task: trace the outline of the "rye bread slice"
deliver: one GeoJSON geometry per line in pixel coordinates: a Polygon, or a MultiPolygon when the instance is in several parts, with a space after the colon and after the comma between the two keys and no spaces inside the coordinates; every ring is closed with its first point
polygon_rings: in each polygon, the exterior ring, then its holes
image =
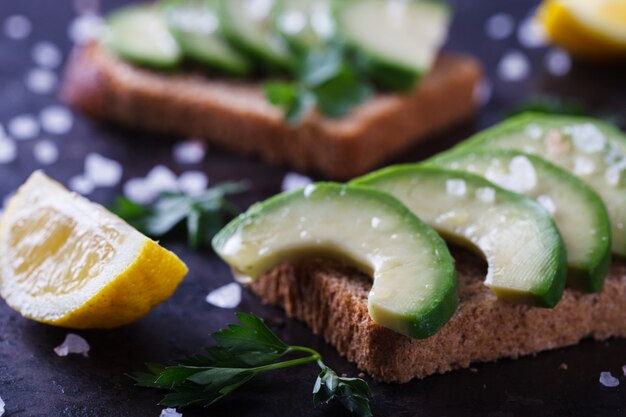
{"type": "Polygon", "coordinates": [[[595,294],[586,294],[567,289],[558,305],[552,310],[500,302],[482,282],[487,268],[467,253],[454,251],[457,262],[457,274],[460,284],[460,306],[451,320],[432,337],[422,340],[413,340],[381,326],[372,321],[367,312],[367,297],[371,284],[370,278],[351,268],[325,260],[309,260],[278,266],[250,285],[250,289],[266,303],[282,307],[287,315],[302,320],[350,361],[375,378],[385,382],[404,382],[434,374],[469,367],[471,363],[491,361],[505,357],[516,357],[575,344],[584,338],[591,337],[600,340],[615,336],[626,337],[626,262],[619,260],[614,261],[602,292],[595,294]]]}
{"type": "Polygon", "coordinates": [[[175,73],[156,72],[134,66],[118,58],[96,42],[74,49],[66,69],[61,94],[65,101],[94,118],[156,133],[204,139],[222,148],[245,155],[256,155],[271,163],[287,165],[301,171],[317,172],[330,179],[344,180],[366,173],[435,133],[440,132],[471,117],[477,109],[474,92],[482,76],[481,67],[474,58],[465,55],[445,54],[441,56],[432,72],[426,76],[416,91],[408,95],[380,94],[357,108],[346,118],[331,120],[312,112],[301,125],[291,126],[284,122],[281,110],[268,103],[264,96],[260,83],[221,78],[195,72],[175,73]]]}

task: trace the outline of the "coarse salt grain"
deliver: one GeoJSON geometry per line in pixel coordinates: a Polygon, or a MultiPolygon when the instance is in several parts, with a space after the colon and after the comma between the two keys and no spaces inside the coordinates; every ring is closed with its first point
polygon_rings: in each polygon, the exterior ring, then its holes
{"type": "Polygon", "coordinates": [[[95,184],[91,180],[91,179],[86,177],[82,175],[71,177],[68,182],[68,186],[71,190],[83,195],[87,195],[93,192],[95,188],[95,184]]]}
{"type": "Polygon", "coordinates": [[[145,182],[148,188],[153,191],[157,196],[163,192],[175,192],[179,191],[178,178],[169,168],[163,165],[157,165],[150,170],[145,179],[145,182]]]}
{"type": "Polygon", "coordinates": [[[236,283],[231,283],[211,291],[206,297],[206,302],[220,308],[232,309],[238,306],[241,301],[242,293],[240,285],[236,283]]]}
{"type": "Polygon", "coordinates": [[[87,357],[90,349],[88,342],[80,336],[73,333],[68,333],[65,338],[62,344],[54,348],[54,352],[61,357],[67,356],[69,354],[80,354],[87,357]]]}
{"type": "Polygon", "coordinates": [[[583,152],[588,153],[594,153],[604,150],[606,143],[606,139],[603,133],[594,125],[590,123],[567,126],[564,131],[571,136],[574,146],[583,152]]]}
{"type": "Polygon", "coordinates": [[[68,36],[75,44],[83,44],[95,39],[100,35],[105,26],[103,18],[96,14],[83,14],[72,21],[68,28],[68,36]]]}
{"type": "Polygon", "coordinates": [[[517,82],[522,81],[528,77],[530,72],[530,63],[526,55],[521,52],[516,50],[512,50],[504,54],[497,66],[497,72],[500,79],[509,82],[517,82]]]}
{"type": "Polygon", "coordinates": [[[603,386],[608,387],[610,388],[619,386],[620,383],[618,379],[613,376],[612,376],[611,372],[601,372],[600,374],[599,381],[603,386]]]}
{"type": "Polygon", "coordinates": [[[4,164],[12,162],[16,159],[17,155],[17,147],[15,143],[12,139],[5,137],[0,137],[0,163],[4,164]]]}
{"type": "Polygon", "coordinates": [[[457,196],[461,196],[465,195],[467,187],[465,181],[461,179],[451,179],[446,181],[446,192],[451,195],[457,196]]]}
{"type": "Polygon", "coordinates": [[[40,131],[40,127],[36,119],[31,115],[26,114],[24,115],[20,115],[13,118],[8,122],[7,127],[10,135],[16,139],[21,140],[27,140],[32,139],[39,135],[40,131]]]}
{"type": "Polygon", "coordinates": [[[541,25],[534,16],[527,18],[520,23],[517,34],[519,43],[527,48],[537,48],[545,46],[547,43],[546,33],[541,25]]]}
{"type": "Polygon", "coordinates": [[[188,140],[190,141],[185,141],[175,144],[172,150],[174,161],[181,164],[196,164],[202,162],[205,156],[206,150],[206,144],[198,140],[188,140]]]}
{"type": "Polygon", "coordinates": [[[485,31],[488,36],[492,39],[499,40],[505,39],[510,36],[513,32],[515,23],[513,18],[510,14],[504,13],[497,13],[488,19],[485,24],[485,31]]]}
{"type": "Polygon", "coordinates": [[[34,62],[39,66],[51,69],[57,67],[61,64],[62,58],[61,52],[57,46],[50,42],[46,41],[42,41],[35,44],[32,49],[31,56],[34,62]]]}
{"type": "Polygon", "coordinates": [[[595,166],[594,161],[586,157],[579,156],[574,158],[574,173],[577,175],[589,175],[595,172],[595,166]]]}
{"type": "Polygon", "coordinates": [[[541,138],[542,137],[544,132],[542,127],[536,124],[532,123],[531,123],[524,128],[524,132],[533,139],[537,140],[541,138]]]}
{"type": "Polygon", "coordinates": [[[178,186],[180,190],[191,196],[195,196],[200,194],[205,191],[208,185],[208,177],[204,172],[200,171],[187,171],[182,174],[178,179],[178,186]]]}
{"type": "Polygon", "coordinates": [[[557,209],[555,204],[553,200],[548,196],[544,195],[537,196],[537,200],[542,207],[552,216],[554,216],[556,212],[557,209]]]}
{"type": "Polygon", "coordinates": [[[86,156],[85,163],[85,177],[89,179],[94,185],[99,186],[108,187],[117,185],[120,181],[123,173],[123,169],[120,163],[112,159],[107,158],[97,153],[90,153],[86,156]]]}
{"type": "Polygon", "coordinates": [[[515,192],[522,193],[534,189],[537,183],[537,176],[533,165],[529,159],[524,156],[515,156],[509,164],[509,173],[504,175],[500,172],[495,170],[489,170],[485,173],[485,177],[489,180],[502,187],[515,192]]]}
{"type": "Polygon", "coordinates": [[[4,32],[6,36],[12,39],[16,40],[23,39],[29,36],[32,30],[32,24],[29,19],[25,16],[21,15],[13,15],[6,18],[4,22],[4,32]]]}
{"type": "Polygon", "coordinates": [[[494,189],[490,187],[483,187],[476,189],[476,197],[481,201],[487,203],[493,203],[495,200],[495,189],[494,189]]]}
{"type": "Polygon", "coordinates": [[[312,183],[312,181],[309,177],[293,172],[291,172],[286,174],[282,181],[281,188],[282,191],[289,191],[297,189],[303,188],[312,183]]]}
{"type": "Polygon", "coordinates": [[[549,73],[554,76],[564,76],[570,72],[572,66],[572,62],[571,58],[568,53],[561,49],[552,49],[546,54],[545,61],[545,65],[549,73]]]}
{"type": "Polygon", "coordinates": [[[58,78],[55,73],[47,69],[37,68],[33,68],[27,72],[24,81],[26,88],[31,92],[37,94],[48,94],[54,91],[58,83],[58,78]]]}
{"type": "Polygon", "coordinates": [[[59,155],[59,151],[56,145],[52,141],[48,140],[43,140],[34,145],[33,152],[34,157],[40,164],[45,165],[49,165],[55,163],[58,159],[59,155]]]}
{"type": "Polygon", "coordinates": [[[162,410],[159,417],[183,417],[183,414],[178,412],[177,411],[175,408],[166,408],[162,410]]]}
{"type": "Polygon", "coordinates": [[[152,202],[157,196],[155,192],[147,187],[144,178],[131,178],[124,184],[123,191],[125,196],[129,199],[136,203],[141,204],[148,204],[152,202]]]}
{"type": "Polygon", "coordinates": [[[42,110],[39,116],[41,127],[47,132],[51,134],[60,135],[65,134],[71,130],[74,120],[72,112],[63,106],[55,105],[46,107],[42,110]]]}

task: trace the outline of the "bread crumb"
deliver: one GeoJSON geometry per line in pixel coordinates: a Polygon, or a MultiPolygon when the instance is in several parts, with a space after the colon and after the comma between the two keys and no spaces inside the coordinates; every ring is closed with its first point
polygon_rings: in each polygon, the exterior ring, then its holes
{"type": "MultiPolygon", "coordinates": [[[[366,377],[365,373],[361,372],[357,375],[360,378],[364,378],[366,377]]],[[[624,371],[626,375],[626,366],[624,367],[625,369],[625,371],[624,371]]]]}
{"type": "Polygon", "coordinates": [[[471,367],[470,366],[469,371],[473,373],[477,373],[478,371],[478,369],[473,367],[471,367]]]}
{"type": "Polygon", "coordinates": [[[566,363],[562,363],[559,365],[559,369],[564,370],[568,370],[568,365],[566,363]]]}
{"type": "Polygon", "coordinates": [[[347,373],[343,373],[342,372],[341,377],[345,378],[348,377],[347,373]]]}

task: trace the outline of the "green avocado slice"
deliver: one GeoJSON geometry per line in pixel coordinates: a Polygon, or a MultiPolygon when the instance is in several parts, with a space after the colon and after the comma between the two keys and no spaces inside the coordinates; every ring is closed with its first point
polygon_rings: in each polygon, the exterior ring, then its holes
{"type": "Polygon", "coordinates": [[[102,38],[102,43],[119,56],[136,64],[161,69],[170,69],[176,67],[182,59],[182,53],[178,44],[169,31],[167,25],[159,8],[149,5],[133,5],[121,9],[114,12],[107,17],[107,23],[102,38]]]}
{"type": "Polygon", "coordinates": [[[607,209],[611,223],[612,237],[612,252],[621,256],[626,256],[626,136],[613,126],[590,118],[527,113],[510,119],[482,132],[453,148],[450,153],[471,148],[504,148],[521,150],[527,153],[536,154],[542,158],[572,173],[583,180],[599,195],[607,209]]]}
{"type": "Polygon", "coordinates": [[[609,216],[599,196],[581,180],[562,169],[536,156],[513,150],[493,149],[478,149],[445,154],[428,162],[449,169],[466,171],[479,175],[504,188],[527,196],[536,200],[546,208],[551,215],[565,243],[568,261],[568,286],[587,292],[597,292],[602,288],[611,260],[611,234],[609,216]]]}
{"type": "Polygon", "coordinates": [[[374,80],[384,87],[396,90],[409,90],[415,87],[420,78],[431,69],[439,50],[446,38],[451,12],[446,2],[434,0],[336,0],[334,4],[338,30],[347,43],[360,55],[365,66],[374,80]]]}
{"type": "Polygon", "coordinates": [[[440,168],[411,165],[386,168],[356,180],[356,184],[375,188],[395,196],[426,223],[447,238],[467,245],[483,254],[488,262],[488,271],[485,282],[500,299],[543,307],[554,307],[561,298],[566,278],[566,254],[563,242],[548,213],[536,202],[524,196],[505,190],[478,176],[464,172],[447,170],[440,168]]]}
{"type": "Polygon", "coordinates": [[[272,10],[274,6],[274,0],[220,0],[220,20],[224,34],[229,42],[255,62],[261,63],[264,68],[270,70],[291,70],[294,64],[292,56],[286,44],[279,34],[275,32],[272,23],[272,10]]]}
{"type": "Polygon", "coordinates": [[[217,254],[232,267],[236,277],[245,282],[255,279],[275,265],[287,261],[307,257],[321,256],[339,259],[359,268],[373,277],[373,285],[368,298],[368,311],[373,320],[382,325],[412,338],[425,338],[435,333],[452,317],[458,304],[457,284],[453,260],[443,240],[397,200],[390,195],[368,188],[330,183],[318,183],[299,190],[276,196],[264,202],[256,204],[225,227],[213,240],[213,246],[217,254]]]}
{"type": "Polygon", "coordinates": [[[241,76],[246,75],[250,70],[250,66],[246,59],[227,43],[220,32],[219,9],[219,0],[167,0],[160,2],[166,17],[169,30],[175,38],[186,57],[197,62],[229,74],[241,76]]]}

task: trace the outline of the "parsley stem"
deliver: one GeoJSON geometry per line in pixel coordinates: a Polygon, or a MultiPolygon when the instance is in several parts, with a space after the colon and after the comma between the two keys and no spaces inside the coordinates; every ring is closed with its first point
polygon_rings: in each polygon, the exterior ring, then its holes
{"type": "Polygon", "coordinates": [[[305,352],[310,354],[310,356],[276,363],[271,364],[254,368],[255,373],[259,373],[292,366],[296,366],[316,361],[322,367],[321,360],[321,355],[316,351],[312,349],[304,347],[298,346],[289,346],[288,351],[298,351],[305,352]]]}

